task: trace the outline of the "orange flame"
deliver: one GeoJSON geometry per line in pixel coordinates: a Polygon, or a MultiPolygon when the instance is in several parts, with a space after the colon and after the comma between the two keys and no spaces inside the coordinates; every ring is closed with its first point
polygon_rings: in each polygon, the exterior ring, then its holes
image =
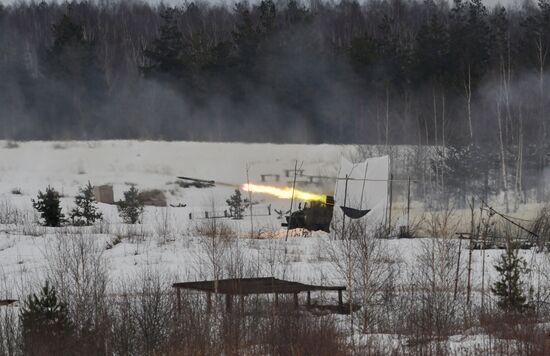
{"type": "MultiPolygon", "coordinates": [[[[292,199],[293,193],[293,189],[288,187],[281,188],[277,187],[263,185],[247,184],[243,184],[241,187],[242,190],[256,193],[272,195],[281,199],[292,199]]],[[[294,198],[305,201],[315,201],[326,202],[326,196],[314,193],[299,191],[301,190],[294,189],[294,198]]]]}

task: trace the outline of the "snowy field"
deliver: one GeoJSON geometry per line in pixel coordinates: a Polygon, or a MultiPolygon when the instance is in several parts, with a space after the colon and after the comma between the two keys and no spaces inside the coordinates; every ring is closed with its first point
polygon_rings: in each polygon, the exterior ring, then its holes
{"type": "MultiPolygon", "coordinates": [[[[285,170],[293,170],[296,159],[306,175],[335,176],[341,155],[349,156],[354,147],[330,145],[294,145],[118,141],[80,142],[23,142],[12,148],[0,140],[0,213],[17,212],[17,224],[6,222],[0,225],[0,298],[21,299],[41,285],[46,277],[49,256],[53,254],[60,235],[86,233],[87,238],[93,238],[98,250],[107,261],[110,280],[115,281],[131,278],[150,268],[166,272],[177,282],[211,279],[214,271],[209,267],[207,248],[202,237],[196,234],[196,228],[205,222],[204,212],[220,214],[227,208],[225,201],[236,188],[224,185],[211,188],[182,188],[176,183],[178,175],[212,180],[229,184],[261,183],[261,175],[279,174],[279,182],[268,176],[264,184],[291,186],[293,177],[285,176],[285,170]],[[115,200],[121,199],[123,192],[134,184],[140,189],[159,189],[165,192],[169,205],[185,204],[185,207],[146,207],[142,224],[131,226],[122,223],[114,205],[98,204],[105,218],[103,223],[87,228],[44,228],[39,225],[30,200],[49,185],[63,194],[62,205],[65,215],[73,206],[74,194],[89,181],[94,185],[111,184],[114,188],[115,200]]],[[[273,210],[289,210],[290,201],[255,194],[252,220],[247,210],[244,220],[218,219],[231,227],[238,239],[232,248],[238,248],[242,276],[271,276],[307,283],[344,286],[347,282],[337,268],[334,253],[340,242],[331,240],[329,234],[317,232],[306,238],[292,233],[286,242],[285,231],[273,210]],[[250,238],[251,231],[261,238],[250,238]],[[273,213],[268,215],[269,204],[273,213]]],[[[429,239],[383,240],[382,244],[400,270],[398,280],[404,282],[410,277],[407,272],[417,261],[418,256],[429,239]]],[[[496,275],[493,267],[502,250],[486,250],[485,255],[485,288],[494,282],[496,275]]],[[[323,194],[333,194],[334,182],[327,181],[319,184],[308,184],[306,177],[297,177],[300,189],[323,194]]],[[[476,250],[473,254],[472,280],[474,293],[481,290],[482,251],[476,250]]],[[[545,256],[532,250],[522,250],[522,254],[531,265],[542,266],[548,262],[545,256]]],[[[469,252],[462,244],[463,265],[469,252]]],[[[529,275],[535,282],[537,273],[529,275]]],[[[224,269],[222,277],[229,276],[224,269]]]]}
{"type": "MultiPolygon", "coordinates": [[[[153,265],[168,271],[185,280],[199,280],[211,277],[201,264],[201,247],[193,233],[194,227],[204,221],[204,212],[222,214],[227,208],[225,201],[236,189],[227,185],[213,188],[181,188],[176,184],[177,176],[195,177],[239,185],[247,182],[247,169],[250,183],[261,182],[261,174],[280,174],[280,182],[274,182],[274,177],[264,184],[291,185],[293,177],[286,177],[284,169],[293,169],[296,158],[304,173],[315,175],[334,175],[341,155],[350,147],[323,145],[319,146],[259,144],[255,145],[170,142],[105,141],[101,142],[21,142],[17,148],[5,148],[6,144],[0,142],[0,201],[4,209],[17,209],[25,215],[26,225],[2,225],[0,229],[0,268],[2,280],[1,297],[17,299],[27,292],[28,280],[41,282],[48,247],[61,229],[38,227],[31,201],[39,191],[50,185],[63,194],[62,205],[65,216],[74,205],[73,200],[78,188],[90,181],[94,185],[113,184],[115,200],[121,199],[124,191],[134,184],[140,189],[159,189],[165,192],[169,205],[186,204],[182,208],[146,207],[142,224],[134,227],[122,224],[114,205],[99,204],[105,220],[102,226],[91,228],[98,241],[106,245],[117,236],[144,235],[139,239],[126,239],[103,253],[109,262],[112,279],[121,278],[137,272],[145,265],[153,265]],[[12,194],[17,189],[21,194],[12,194]]],[[[313,238],[291,238],[285,243],[279,238],[265,240],[247,239],[252,227],[255,232],[275,236],[284,236],[286,232],[273,210],[288,210],[290,201],[255,194],[252,225],[248,210],[243,220],[222,219],[239,235],[246,256],[252,261],[260,261],[260,268],[266,268],[263,256],[269,249],[285,250],[289,262],[279,276],[306,282],[318,281],[330,277],[331,267],[322,247],[327,237],[315,233],[313,238]],[[271,205],[272,215],[268,215],[267,205],[271,205]]],[[[310,186],[303,188],[320,193],[331,193],[333,182],[325,186],[310,186]]]]}

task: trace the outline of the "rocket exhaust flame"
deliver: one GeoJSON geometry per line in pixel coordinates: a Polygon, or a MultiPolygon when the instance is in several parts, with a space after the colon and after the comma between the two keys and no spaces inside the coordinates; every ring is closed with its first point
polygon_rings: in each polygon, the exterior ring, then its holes
{"type": "MultiPolygon", "coordinates": [[[[293,193],[293,189],[288,187],[282,187],[282,188],[270,186],[262,185],[248,184],[244,184],[240,186],[242,190],[249,192],[272,195],[281,199],[292,199],[293,193]]],[[[323,195],[314,193],[306,192],[294,189],[294,198],[299,200],[310,201],[316,201],[324,203],[326,202],[326,195],[323,195]]]]}

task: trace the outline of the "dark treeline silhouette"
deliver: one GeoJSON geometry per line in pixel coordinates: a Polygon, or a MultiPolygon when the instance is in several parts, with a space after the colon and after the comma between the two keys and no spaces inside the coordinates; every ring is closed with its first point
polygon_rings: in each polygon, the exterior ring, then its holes
{"type": "Polygon", "coordinates": [[[0,7],[0,137],[8,139],[73,139],[134,138],[184,140],[357,143],[386,144],[486,145],[506,154],[532,156],[543,167],[549,122],[546,118],[550,102],[546,69],[550,64],[550,1],[528,2],[513,8],[486,8],[480,0],[454,1],[371,0],[362,4],[346,0],[333,3],[264,0],[256,4],[238,3],[232,6],[193,2],[174,7],[126,1],[43,3],[20,3],[0,7]]]}

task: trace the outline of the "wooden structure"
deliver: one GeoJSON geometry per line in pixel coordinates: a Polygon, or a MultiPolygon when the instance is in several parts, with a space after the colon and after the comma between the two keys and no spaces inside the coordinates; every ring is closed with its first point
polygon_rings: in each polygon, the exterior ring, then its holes
{"type": "Polygon", "coordinates": [[[97,202],[108,204],[114,204],[114,196],[113,189],[112,185],[103,185],[99,186],[94,186],[93,190],[94,196],[97,202]]]}
{"type": "Polygon", "coordinates": [[[284,170],[285,176],[287,178],[291,176],[291,172],[294,176],[294,172],[296,172],[296,175],[300,177],[304,176],[304,169],[286,169],[284,170]]]}
{"type": "Polygon", "coordinates": [[[224,294],[226,299],[226,309],[231,311],[233,296],[245,296],[255,294],[275,294],[275,300],[277,303],[279,294],[293,294],[295,307],[298,307],[298,293],[307,292],[307,305],[311,305],[311,292],[316,291],[338,291],[338,307],[343,308],[343,301],[342,294],[346,287],[342,286],[322,286],[305,284],[297,282],[283,280],[271,277],[261,277],[259,278],[246,278],[226,279],[194,282],[174,283],[172,287],[176,289],[177,297],[179,311],[181,303],[181,296],[180,292],[182,289],[199,291],[208,293],[208,309],[210,309],[212,293],[224,294]]]}
{"type": "Polygon", "coordinates": [[[274,178],[275,183],[280,181],[280,175],[278,174],[261,174],[261,180],[262,182],[266,182],[268,180],[265,178],[274,178]]]}
{"type": "Polygon", "coordinates": [[[469,248],[474,250],[493,249],[506,249],[507,244],[510,242],[514,244],[516,248],[521,249],[530,249],[536,245],[533,239],[525,238],[516,238],[509,240],[502,236],[488,235],[484,238],[479,236],[479,234],[472,234],[468,232],[456,232],[455,235],[457,235],[459,239],[469,240],[469,248]]]}
{"type": "MultiPolygon", "coordinates": [[[[319,186],[322,184],[321,180],[314,178],[316,177],[311,176],[306,180],[296,180],[296,186],[300,187],[319,186]]],[[[293,184],[293,181],[287,181],[288,186],[289,185],[293,184]]]]}

